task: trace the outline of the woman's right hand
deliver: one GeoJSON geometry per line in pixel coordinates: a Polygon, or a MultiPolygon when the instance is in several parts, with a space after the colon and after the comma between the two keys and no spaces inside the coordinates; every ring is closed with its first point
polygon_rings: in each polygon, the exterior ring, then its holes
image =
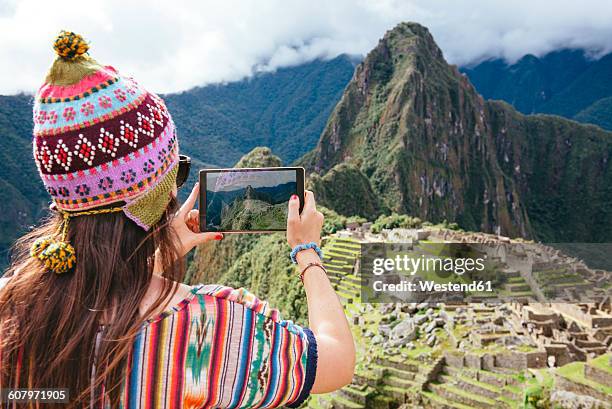
{"type": "MultiPolygon", "coordinates": [[[[317,366],[315,379],[311,393],[327,393],[338,389],[350,383],[353,377],[355,368],[355,346],[351,331],[342,305],[329,280],[323,269],[314,267],[302,278],[307,299],[309,327],[315,335],[318,352],[317,366]]],[[[296,196],[289,200],[289,209],[287,229],[287,241],[292,248],[299,244],[314,242],[320,246],[320,238],[324,217],[322,213],[316,210],[314,195],[311,191],[305,191],[305,201],[302,213],[299,213],[299,200],[296,196]]],[[[299,268],[302,272],[311,263],[321,263],[319,257],[313,249],[298,252],[297,259],[299,268]]]]}
{"type": "Polygon", "coordinates": [[[305,190],[305,202],[301,215],[299,211],[300,205],[299,196],[293,195],[289,201],[288,209],[287,230],[287,241],[290,247],[292,248],[299,244],[303,244],[313,242],[320,246],[321,231],[323,226],[324,216],[320,211],[317,211],[313,191],[305,190]]]}

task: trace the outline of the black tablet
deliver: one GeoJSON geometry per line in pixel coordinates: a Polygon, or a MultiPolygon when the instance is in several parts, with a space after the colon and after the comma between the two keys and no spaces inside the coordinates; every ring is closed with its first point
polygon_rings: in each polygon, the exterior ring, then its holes
{"type": "Polygon", "coordinates": [[[288,202],[291,196],[295,194],[300,198],[300,212],[302,211],[304,200],[304,167],[275,167],[273,168],[241,168],[207,169],[200,170],[199,176],[200,184],[200,232],[246,233],[258,233],[282,231],[286,231],[288,202]]]}

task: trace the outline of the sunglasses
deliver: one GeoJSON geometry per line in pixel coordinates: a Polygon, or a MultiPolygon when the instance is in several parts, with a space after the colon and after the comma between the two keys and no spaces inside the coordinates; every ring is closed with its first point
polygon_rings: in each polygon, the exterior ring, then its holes
{"type": "Polygon", "coordinates": [[[176,179],[176,183],[178,189],[183,186],[187,180],[189,176],[191,164],[191,157],[184,155],[179,155],[179,162],[177,174],[176,179]]]}

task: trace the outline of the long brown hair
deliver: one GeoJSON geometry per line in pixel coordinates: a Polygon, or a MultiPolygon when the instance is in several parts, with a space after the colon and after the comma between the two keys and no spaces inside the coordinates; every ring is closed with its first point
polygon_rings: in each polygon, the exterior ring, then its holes
{"type": "Polygon", "coordinates": [[[13,261],[4,277],[12,277],[0,293],[0,342],[1,364],[0,388],[69,388],[70,404],[44,405],[48,407],[88,407],[92,398],[96,407],[102,407],[105,393],[113,407],[117,407],[120,397],[121,383],[125,377],[125,364],[135,337],[147,317],[162,306],[162,302],[172,297],[178,289],[173,282],[182,282],[184,278],[183,263],[177,252],[175,234],[169,223],[177,208],[176,199],[172,199],[162,218],[149,232],[145,232],[121,212],[71,218],[67,237],[77,253],[77,263],[73,271],[59,275],[45,270],[38,260],[30,257],[29,250],[33,242],[40,237],[58,233],[62,220],[62,215],[52,214],[37,228],[20,239],[15,246],[13,261]],[[161,259],[164,278],[161,293],[143,316],[139,315],[139,306],[151,282],[156,251],[161,259]],[[96,353],[96,334],[101,327],[103,331],[96,353]]]}

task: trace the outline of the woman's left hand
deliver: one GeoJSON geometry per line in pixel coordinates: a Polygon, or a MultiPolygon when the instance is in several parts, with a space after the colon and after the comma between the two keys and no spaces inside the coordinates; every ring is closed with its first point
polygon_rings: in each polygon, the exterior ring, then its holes
{"type": "Polygon", "coordinates": [[[221,240],[224,234],[215,232],[199,233],[199,210],[193,209],[199,193],[199,183],[196,183],[191,192],[188,198],[175,215],[171,221],[170,225],[174,230],[180,242],[178,247],[180,255],[183,256],[198,245],[211,240],[221,240]]]}

